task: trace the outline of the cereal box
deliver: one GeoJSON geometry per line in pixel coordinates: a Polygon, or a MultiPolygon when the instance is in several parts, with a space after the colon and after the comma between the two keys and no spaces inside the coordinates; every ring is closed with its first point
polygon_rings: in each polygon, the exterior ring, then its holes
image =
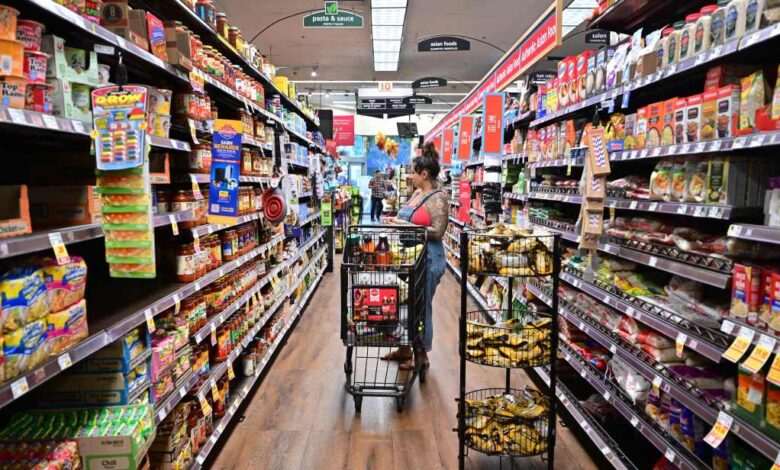
{"type": "Polygon", "coordinates": [[[596,54],[591,54],[588,59],[587,64],[586,90],[584,98],[582,99],[595,95],[596,77],[596,54]]]}
{"type": "Polygon", "coordinates": [[[774,272],[771,267],[761,267],[761,281],[760,285],[761,301],[759,309],[758,326],[763,329],[766,329],[771,319],[771,310],[773,294],[773,284],[772,280],[774,272]]]}
{"type": "Polygon", "coordinates": [[[733,269],[733,275],[730,316],[738,320],[744,321],[750,324],[755,324],[760,309],[761,297],[761,269],[753,266],[735,263],[733,269]]]}
{"type": "Polygon", "coordinates": [[[677,98],[673,98],[665,101],[663,104],[663,121],[660,132],[661,140],[661,145],[664,146],[675,144],[674,123],[677,98]]]}
{"type": "Polygon", "coordinates": [[[559,86],[558,90],[559,98],[561,106],[565,107],[570,104],[570,99],[569,84],[567,66],[570,61],[569,57],[562,59],[558,64],[558,77],[559,81],[558,86],[559,86]]]}
{"type": "Polygon", "coordinates": [[[718,89],[717,108],[717,131],[716,138],[726,138],[734,136],[738,125],[739,117],[740,95],[740,87],[737,85],[728,85],[718,89]]]}
{"type": "Polygon", "coordinates": [[[657,102],[648,106],[647,123],[647,135],[645,145],[648,148],[653,148],[659,146],[661,141],[661,134],[663,126],[662,113],[664,102],[657,102]]]}
{"type": "Polygon", "coordinates": [[[695,142],[699,141],[700,131],[700,122],[702,107],[702,95],[700,94],[690,96],[687,98],[686,115],[686,142],[695,142]]]}
{"type": "Polygon", "coordinates": [[[588,70],[590,58],[594,56],[595,52],[588,50],[577,56],[576,71],[577,102],[582,101],[587,98],[588,76],[588,70]]]}
{"type": "Polygon", "coordinates": [[[701,113],[700,124],[700,140],[710,140],[716,137],[717,106],[719,89],[716,89],[705,91],[702,95],[701,113]]]}

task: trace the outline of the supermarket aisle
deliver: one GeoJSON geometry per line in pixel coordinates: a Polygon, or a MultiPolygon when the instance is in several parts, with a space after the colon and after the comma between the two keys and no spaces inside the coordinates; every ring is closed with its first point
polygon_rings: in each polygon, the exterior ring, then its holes
{"type": "MultiPolygon", "coordinates": [[[[364,399],[361,415],[356,414],[351,396],[345,392],[343,366],[345,350],[339,338],[339,278],[337,271],[326,276],[284,348],[245,411],[246,418],[234,428],[212,467],[216,469],[246,469],[262,467],[268,469],[448,469],[457,468],[457,435],[451,430],[455,427],[456,397],[458,388],[457,323],[460,297],[457,279],[448,270],[439,288],[434,303],[435,321],[434,350],[431,358],[432,366],[426,385],[415,384],[403,413],[397,413],[394,400],[382,398],[364,399]]],[[[575,470],[596,468],[569,430],[559,426],[559,438],[556,453],[557,467],[575,470]]],[[[469,372],[471,379],[469,388],[500,385],[503,380],[503,370],[475,366],[469,372]]],[[[475,469],[499,468],[499,459],[472,452],[468,468],[475,469]]],[[[516,460],[524,468],[547,468],[537,458],[516,460]]],[[[524,378],[518,371],[516,379],[519,385],[524,378]]]]}

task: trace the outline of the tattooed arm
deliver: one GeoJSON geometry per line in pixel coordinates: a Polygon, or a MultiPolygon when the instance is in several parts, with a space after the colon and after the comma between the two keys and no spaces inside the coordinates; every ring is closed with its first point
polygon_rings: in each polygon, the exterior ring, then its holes
{"type": "Polygon", "coordinates": [[[425,203],[425,209],[430,214],[431,220],[431,226],[426,228],[428,239],[435,240],[441,240],[445,233],[447,228],[449,217],[449,203],[447,195],[444,192],[440,191],[428,199],[425,203]]]}

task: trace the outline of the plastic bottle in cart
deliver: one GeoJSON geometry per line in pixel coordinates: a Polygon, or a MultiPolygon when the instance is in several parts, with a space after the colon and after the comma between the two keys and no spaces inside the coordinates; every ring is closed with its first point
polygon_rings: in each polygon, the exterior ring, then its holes
{"type": "Polygon", "coordinates": [[[375,250],[374,256],[375,260],[375,264],[379,265],[386,266],[391,264],[391,253],[389,243],[386,234],[379,234],[379,241],[375,250]]]}

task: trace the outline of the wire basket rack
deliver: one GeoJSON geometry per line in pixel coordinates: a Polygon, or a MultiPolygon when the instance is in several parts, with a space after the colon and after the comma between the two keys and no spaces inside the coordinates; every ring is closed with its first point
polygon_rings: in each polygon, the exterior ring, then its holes
{"type": "Polygon", "coordinates": [[[491,275],[507,277],[531,277],[552,275],[554,268],[553,253],[555,241],[555,236],[549,233],[539,234],[507,228],[501,223],[489,229],[473,230],[466,231],[467,248],[469,260],[468,269],[469,274],[491,275]]]}
{"type": "Polygon", "coordinates": [[[466,359],[471,362],[489,366],[505,368],[520,368],[535,367],[550,364],[552,347],[551,343],[553,320],[549,314],[538,312],[525,311],[518,316],[496,323],[487,322],[485,313],[494,318],[506,318],[508,313],[504,310],[494,310],[489,312],[475,311],[467,313],[466,322],[466,359]]]}
{"type": "Polygon", "coordinates": [[[465,394],[465,431],[467,447],[489,455],[498,455],[512,457],[524,457],[542,454],[547,451],[547,437],[550,420],[551,407],[549,398],[531,387],[521,389],[487,388],[473,391],[465,394]]]}

